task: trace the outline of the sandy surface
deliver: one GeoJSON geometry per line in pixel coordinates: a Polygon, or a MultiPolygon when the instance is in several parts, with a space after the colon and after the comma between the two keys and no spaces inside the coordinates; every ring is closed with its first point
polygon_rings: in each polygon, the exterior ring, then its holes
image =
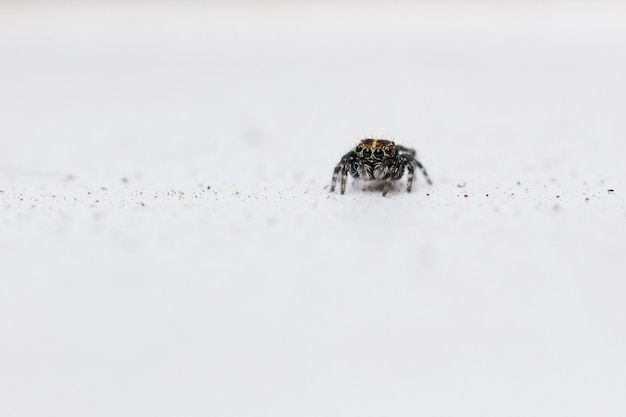
{"type": "Polygon", "coordinates": [[[485,416],[624,415],[626,382],[626,257],[626,118],[626,27],[622,24],[626,9],[616,4],[524,7],[511,3],[507,7],[446,5],[338,6],[100,6],[0,5],[0,393],[1,416],[125,416],[148,415],[222,416],[475,415],[485,416]],[[327,192],[333,167],[359,139],[369,136],[384,137],[415,149],[435,182],[431,187],[419,175],[412,194],[403,193],[404,181],[385,198],[366,184],[350,181],[345,196],[327,192]]]}

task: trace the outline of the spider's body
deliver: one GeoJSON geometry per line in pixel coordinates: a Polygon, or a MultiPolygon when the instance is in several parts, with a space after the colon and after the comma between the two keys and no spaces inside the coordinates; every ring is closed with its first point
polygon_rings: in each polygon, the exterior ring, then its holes
{"type": "Polygon", "coordinates": [[[383,197],[390,190],[392,181],[398,180],[404,175],[405,167],[408,171],[407,192],[411,191],[415,168],[419,168],[429,183],[433,184],[425,169],[415,156],[415,150],[398,145],[391,141],[378,139],[364,139],[351,151],[344,155],[334,170],[330,192],[334,191],[336,182],[341,173],[341,194],[344,194],[348,173],[355,178],[366,180],[383,181],[383,197]]]}

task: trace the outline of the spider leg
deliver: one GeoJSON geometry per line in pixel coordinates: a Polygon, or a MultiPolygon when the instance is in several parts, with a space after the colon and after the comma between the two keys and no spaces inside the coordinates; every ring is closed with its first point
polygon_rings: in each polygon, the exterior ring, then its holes
{"type": "Polygon", "coordinates": [[[405,147],[401,145],[396,145],[396,148],[398,152],[408,153],[409,154],[413,157],[415,157],[416,153],[415,149],[405,147]]]}
{"type": "Polygon", "coordinates": [[[335,188],[335,183],[336,183],[339,172],[342,170],[343,166],[340,162],[335,168],[333,174],[331,184],[330,192],[334,192],[335,188]]]}
{"type": "Polygon", "coordinates": [[[333,192],[335,189],[335,185],[341,171],[341,194],[344,194],[347,180],[347,177],[350,166],[354,160],[356,154],[353,150],[342,157],[340,161],[336,166],[333,173],[331,184],[330,192],[333,192]]]}
{"type": "Polygon", "coordinates": [[[404,165],[409,161],[404,157],[399,156],[393,163],[386,177],[385,181],[383,185],[383,197],[387,195],[387,193],[391,190],[392,186],[392,181],[396,180],[400,178],[404,169],[404,165]]]}
{"type": "Polygon", "coordinates": [[[406,167],[408,172],[407,179],[407,185],[406,192],[411,192],[416,165],[419,168],[426,178],[429,184],[433,184],[431,180],[422,164],[415,158],[404,155],[399,155],[390,171],[383,188],[383,196],[385,196],[391,188],[391,181],[400,179],[406,167]]]}
{"type": "Polygon", "coordinates": [[[429,176],[426,170],[422,164],[415,158],[413,158],[412,163],[419,168],[422,173],[426,179],[429,185],[432,185],[432,181],[429,176]]]}
{"type": "MultiPolygon", "coordinates": [[[[416,157],[416,152],[414,149],[405,147],[400,145],[396,145],[396,149],[398,150],[400,154],[399,156],[403,156],[402,153],[410,155],[410,159],[405,155],[409,161],[407,161],[407,166],[411,167],[411,166],[415,167],[419,168],[429,184],[432,185],[432,181],[429,176],[426,170],[420,162],[416,157]]],[[[412,176],[410,176],[409,180],[412,180],[412,176]]],[[[409,171],[409,175],[412,173],[409,171]]]]}
{"type": "Polygon", "coordinates": [[[350,164],[347,164],[343,166],[341,181],[341,186],[340,193],[343,194],[345,193],[345,189],[347,181],[348,173],[350,164]]]}
{"type": "Polygon", "coordinates": [[[391,179],[389,179],[385,181],[383,187],[383,191],[382,196],[385,197],[391,189],[392,187],[392,183],[391,179]]]}
{"type": "Polygon", "coordinates": [[[413,164],[413,161],[417,161],[414,157],[412,160],[406,159],[406,165],[408,173],[407,176],[407,185],[406,192],[411,192],[412,184],[413,181],[415,168],[413,164]]]}

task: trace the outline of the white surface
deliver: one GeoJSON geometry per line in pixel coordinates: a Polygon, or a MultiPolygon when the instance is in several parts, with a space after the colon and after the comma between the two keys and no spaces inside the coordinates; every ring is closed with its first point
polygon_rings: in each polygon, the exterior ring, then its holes
{"type": "Polygon", "coordinates": [[[595,6],[442,6],[240,6],[23,6],[0,5],[0,357],[0,416],[111,416],[159,415],[270,416],[424,415],[433,416],[622,415],[626,412],[625,251],[626,47],[625,8],[615,4],[595,6]],[[345,196],[326,192],[333,168],[343,153],[368,134],[383,136],[416,149],[436,184],[429,188],[420,176],[412,194],[397,191],[386,197],[351,181],[345,196]]]}

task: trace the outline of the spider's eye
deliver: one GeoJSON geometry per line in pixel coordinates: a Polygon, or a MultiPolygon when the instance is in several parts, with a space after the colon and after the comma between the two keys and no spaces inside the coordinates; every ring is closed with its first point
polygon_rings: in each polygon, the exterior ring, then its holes
{"type": "Polygon", "coordinates": [[[362,151],[362,147],[359,145],[358,145],[355,150],[358,154],[359,153],[362,151]]]}
{"type": "Polygon", "coordinates": [[[374,156],[378,159],[382,158],[383,156],[383,150],[381,149],[376,149],[374,152],[374,156]]]}
{"type": "Polygon", "coordinates": [[[363,155],[366,157],[370,157],[371,155],[371,149],[367,148],[366,147],[363,151],[363,155]]]}

